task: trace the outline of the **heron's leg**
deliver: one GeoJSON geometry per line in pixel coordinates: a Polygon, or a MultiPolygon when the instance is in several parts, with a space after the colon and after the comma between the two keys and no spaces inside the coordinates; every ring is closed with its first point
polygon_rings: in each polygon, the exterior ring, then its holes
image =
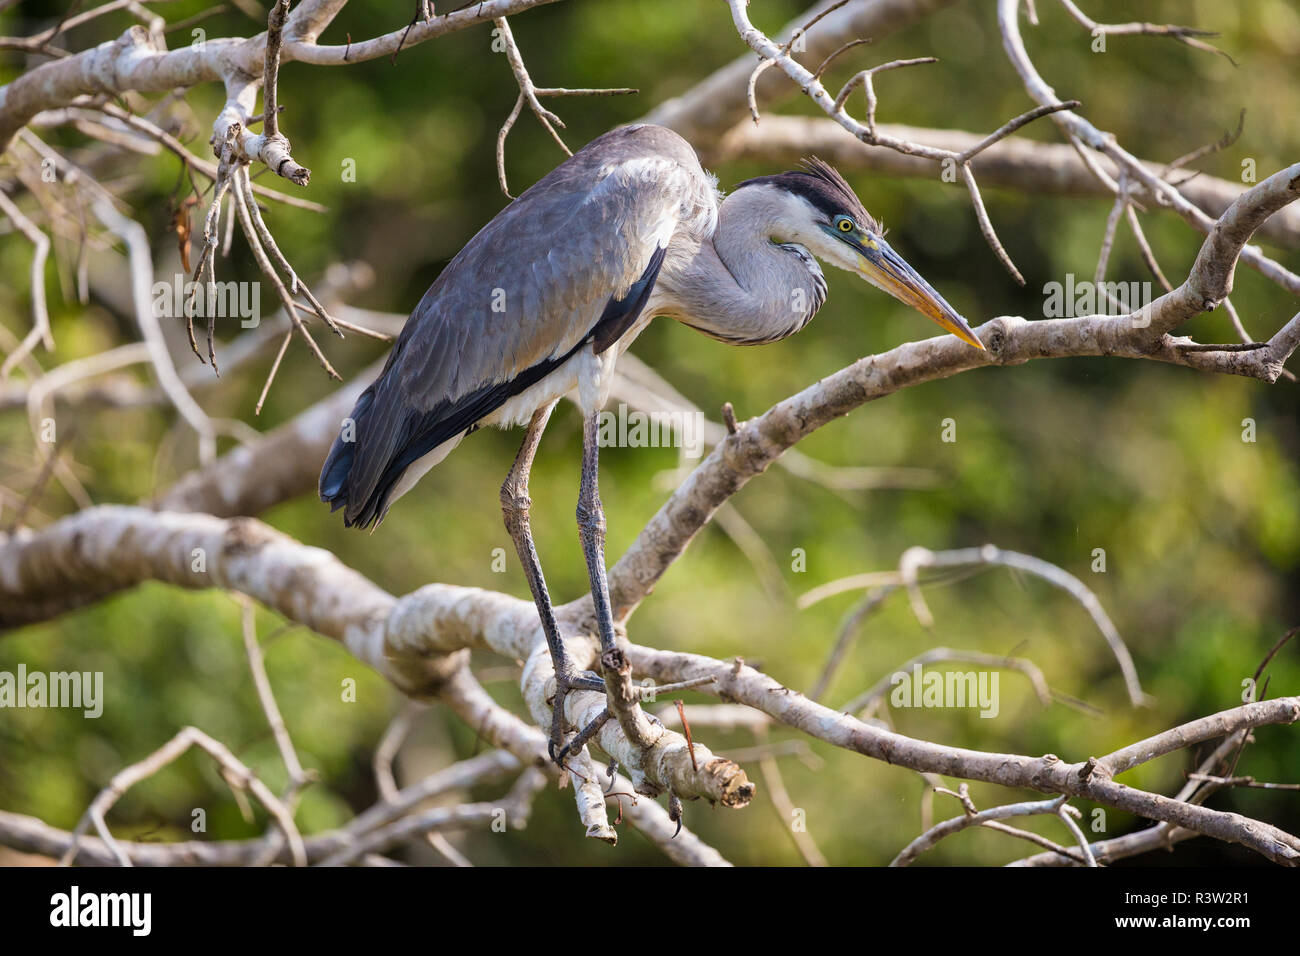
{"type": "Polygon", "coordinates": [[[604,552],[606,533],[606,522],[598,491],[598,417],[593,413],[584,420],[582,473],[577,513],[579,534],[587,564],[602,653],[615,647],[615,637],[604,552]]]}
{"type": "MultiPolygon", "coordinates": [[[[582,471],[577,513],[579,534],[587,565],[602,654],[615,648],[615,636],[604,555],[606,523],[598,492],[598,417],[594,414],[584,419],[584,434],[582,471]]],[[[609,707],[585,727],[559,752],[558,761],[562,763],[569,752],[581,749],[603,726],[612,717],[609,707]]]]}
{"type": "Polygon", "coordinates": [[[534,412],[517,456],[501,488],[500,497],[506,527],[513,541],[537,608],[556,674],[556,691],[549,747],[553,759],[563,742],[563,704],[569,690],[576,688],[604,691],[603,682],[596,678],[576,675],[561,638],[538,555],[530,531],[529,510],[531,502],[528,492],[529,475],[544,429],[556,403],[552,403],[534,412]]]}
{"type": "MultiPolygon", "coordinates": [[[[584,419],[582,474],[577,512],[579,535],[587,564],[602,655],[617,648],[604,553],[606,522],[598,491],[598,417],[593,414],[584,419]]],[[[613,717],[612,706],[607,706],[604,711],[579,732],[559,753],[558,759],[561,763],[569,752],[580,749],[613,717]]]]}

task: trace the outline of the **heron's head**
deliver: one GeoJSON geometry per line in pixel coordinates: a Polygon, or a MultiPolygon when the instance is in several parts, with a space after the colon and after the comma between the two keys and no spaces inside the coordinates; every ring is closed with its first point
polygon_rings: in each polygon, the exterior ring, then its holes
{"type": "Polygon", "coordinates": [[[797,243],[823,261],[853,273],[935,321],[941,327],[977,349],[985,348],[961,315],[884,240],[882,227],[866,210],[850,186],[834,168],[818,158],[804,159],[801,170],[745,181],[737,188],[759,184],[770,187],[783,197],[776,241],[797,243]]]}

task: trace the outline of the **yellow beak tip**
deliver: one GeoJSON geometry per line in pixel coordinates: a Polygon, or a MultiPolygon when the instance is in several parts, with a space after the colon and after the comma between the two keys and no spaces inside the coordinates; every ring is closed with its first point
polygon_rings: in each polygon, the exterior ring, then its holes
{"type": "Polygon", "coordinates": [[[972,347],[984,351],[988,350],[973,330],[963,322],[959,324],[951,319],[939,319],[939,324],[961,341],[972,347]]]}

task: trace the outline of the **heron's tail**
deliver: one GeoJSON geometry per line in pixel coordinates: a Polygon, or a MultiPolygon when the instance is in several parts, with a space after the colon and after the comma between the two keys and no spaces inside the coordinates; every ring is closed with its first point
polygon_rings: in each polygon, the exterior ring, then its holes
{"type": "Polygon", "coordinates": [[[345,507],[345,525],[350,526],[357,522],[357,504],[349,501],[349,487],[355,484],[349,481],[356,458],[359,437],[365,428],[367,415],[374,398],[374,386],[370,386],[359,398],[350,416],[344,420],[322,467],[318,489],[321,500],[330,504],[332,512],[345,507]]]}

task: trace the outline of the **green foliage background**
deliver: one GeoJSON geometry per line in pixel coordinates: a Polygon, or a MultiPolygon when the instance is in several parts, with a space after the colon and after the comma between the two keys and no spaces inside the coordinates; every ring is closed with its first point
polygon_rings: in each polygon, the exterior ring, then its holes
{"type": "MultiPolygon", "coordinates": [[[[826,699],[842,703],[908,658],[935,645],[1030,656],[1055,688],[1097,708],[1041,707],[1018,675],[1003,673],[1001,715],[987,721],[968,711],[895,711],[898,730],[955,745],[1080,759],[1241,701],[1242,682],[1297,615],[1300,556],[1296,388],[1120,360],[1082,359],[975,371],[873,402],[812,436],[800,449],[835,465],[931,468],[940,479],[933,489],[839,495],[775,468],[734,499],[782,568],[786,589],[770,594],[732,541],[714,526],[704,532],[630,623],[634,641],[757,662],[796,690],[814,683],[852,594],[798,612],[792,597],[846,574],[891,568],[910,545],[941,549],[992,542],[1058,563],[1092,586],[1129,643],[1154,708],[1132,709],[1113,659],[1084,611],[1042,582],[995,571],[929,592],[936,627],[925,632],[898,598],[868,622],[826,699]],[[942,419],[956,419],[958,441],[940,442],[942,419]],[[1093,549],[1106,549],[1106,574],[1091,573],[1093,549]],[[1242,442],[1244,418],[1257,421],[1257,442],[1242,442]],[[806,572],[791,571],[793,549],[807,552],[806,572]]],[[[493,161],[496,132],[518,91],[485,25],[346,70],[290,64],[282,72],[283,125],[314,178],[302,195],[330,206],[323,216],[273,205],[268,219],[298,271],[311,277],[339,259],[369,262],[378,278],[355,304],[405,313],[455,252],[503,205],[493,161]],[[338,175],[346,159],[356,160],[355,184],[338,175]]],[[[246,671],[235,604],[226,596],[152,585],[0,639],[0,669],[103,670],[108,703],[97,722],[63,711],[0,711],[0,806],[70,828],[109,776],[191,723],[225,741],[275,787],[283,775],[246,671]]],[[[1086,3],[1096,19],[1183,22],[1212,30],[1240,65],[1157,38],[1110,38],[1105,54],[1055,3],[1039,0],[1040,27],[1024,26],[1029,49],[1048,81],[1137,155],[1165,161],[1221,136],[1247,108],[1244,136],[1198,168],[1232,180],[1252,158],[1262,178],[1300,155],[1300,12],[1291,1],[1086,3]]],[[[985,189],[991,217],[1029,285],[1018,289],[983,243],[961,185],[849,175],[866,205],[890,227],[892,243],[974,323],[998,314],[1042,315],[1043,283],[1092,275],[1109,203],[985,189]]],[[[512,24],[532,74],[542,85],[639,87],[635,97],[559,101],[571,147],[642,114],[743,52],[721,1],[575,0],[522,14],[512,24]]],[[[327,548],[394,594],[437,580],[528,594],[500,519],[496,492],[519,435],[481,432],[427,476],[374,536],[349,532],[310,494],[261,516],[302,541],[327,548]],[[505,575],[491,572],[493,548],[512,556],[505,575]]],[[[745,418],[855,359],[935,329],[850,276],[831,274],[829,303],[799,337],[760,349],[730,349],[665,320],[651,325],[633,350],[713,416],[726,400],[745,418]]],[[[268,644],[269,672],[303,762],[323,776],[306,794],[299,819],[306,832],[335,826],[376,798],[368,761],[399,696],[336,645],[296,628],[268,644]],[[358,680],[358,702],[341,701],[343,679],[358,680]]],[[[1030,105],[999,45],[992,3],[967,2],[841,58],[830,80],[893,57],[938,55],[940,65],[882,76],[880,120],[987,132],[1030,105]]],[[[834,864],[883,864],[919,831],[922,783],[914,774],[813,743],[820,766],[783,758],[786,783],[813,836],[834,864]]],[[[95,502],[141,501],[194,465],[196,449],[168,411],[60,409],[59,425],[95,502]]],[[[207,810],[209,838],[252,837],[267,820],[248,822],[207,762],[192,755],[128,793],[111,816],[120,835],[185,839],[194,807],[207,810]]],[[[573,522],[580,444],[576,411],[562,406],[549,431],[533,479],[535,534],[556,599],[569,600],[587,589],[573,522]]],[[[544,792],[526,833],[467,835],[463,847],[475,862],[645,864],[664,858],[631,830],[615,851],[583,840],[569,793],[544,792]]],[[[271,356],[201,390],[206,409],[271,429],[334,387],[296,344],[260,418],[251,409],[271,356]]],[[[663,502],[674,451],[612,448],[601,459],[613,558],[663,502]]],[[[743,813],[687,805],[687,823],[739,864],[799,862],[760,778],[760,798],[743,813]]],[[[66,299],[53,269],[46,272],[58,346],[47,367],[135,338],[131,320],[97,301],[84,308],[66,299]]],[[[178,163],[166,156],[121,163],[139,181],[129,200],[161,251],[174,241],[167,228],[178,163]]],[[[0,242],[0,323],[19,335],[29,326],[28,244],[10,235],[0,242]]],[[[1264,339],[1296,311],[1296,301],[1243,268],[1234,299],[1250,332],[1264,339]]],[[[1238,769],[1264,780],[1300,779],[1296,729],[1263,728],[1238,769]]],[[[527,114],[509,137],[507,167],[517,192],[563,157],[527,114]]],[[[434,708],[418,735],[420,766],[442,765],[479,747],[471,730],[434,708]]],[[[34,447],[21,411],[0,415],[1,481],[22,493],[34,478],[34,447]]],[[[354,1],[322,39],[336,44],[398,27],[410,5],[354,1]]],[[[1143,217],[1166,274],[1181,280],[1201,240],[1174,215],[1143,217]]],[[[1024,852],[999,834],[970,832],[944,843],[926,863],[999,863],[1024,852]]],[[[1235,790],[1211,804],[1298,828],[1296,794],[1235,790]]],[[[1190,760],[1181,754],[1141,766],[1126,782],[1167,792],[1178,789],[1190,760]]],[[[57,19],[61,4],[27,3],[0,16],[0,34],[29,33],[57,19]]],[[[1256,862],[1246,852],[1198,841],[1144,862],[1256,862]]],[[[324,344],[345,378],[381,355],[383,346],[356,337],[324,344]]],[[[201,154],[221,92],[214,84],[193,90],[190,147],[201,154]]],[[[1300,692],[1300,649],[1292,645],[1274,661],[1269,695],[1300,692]]],[[[1121,229],[1108,279],[1148,280],[1134,242],[1121,229]]],[[[755,0],[750,15],[770,31],[800,12],[791,0],[755,0]]],[[[233,10],[204,22],[210,36],[254,34],[259,26],[233,10]]],[[[1186,330],[1204,342],[1233,339],[1223,311],[1197,318],[1186,330]]],[[[76,507],[52,484],[31,521],[42,524],[76,507]]],[[[73,35],[78,45],[112,37],[129,22],[122,13],[73,35]]],[[[257,278],[245,246],[238,240],[221,278],[257,278]]],[[[716,170],[724,186],[774,169],[729,164],[716,170]]],[[[714,750],[749,746],[746,736],[700,732],[714,750]]],[[[506,678],[489,685],[498,699],[517,709],[517,688],[506,678]]],[[[973,785],[980,806],[1024,796],[973,785]]],[[[186,0],[159,8],[174,22],[205,6],[186,0]]],[[[1143,824],[1112,811],[1104,822],[1110,836],[1143,824]]],[[[0,57],[0,82],[17,75],[18,57],[0,57]]],[[[75,153],[82,140],[62,133],[52,140],[75,153]]],[[[1295,269],[1295,250],[1264,248],[1295,269]]],[[[1048,122],[1023,134],[1055,142],[1048,122]]],[[[263,637],[283,622],[260,613],[263,637]]]]}

